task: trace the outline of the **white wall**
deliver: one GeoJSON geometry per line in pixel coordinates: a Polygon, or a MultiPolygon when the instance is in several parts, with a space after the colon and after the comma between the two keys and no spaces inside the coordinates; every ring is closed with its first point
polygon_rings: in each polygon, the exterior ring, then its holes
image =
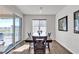
{"type": "Polygon", "coordinates": [[[23,20],[24,26],[24,38],[25,40],[28,36],[27,37],[27,32],[32,32],[32,19],[47,19],[47,32],[52,32],[52,37],[51,35],[52,39],[55,39],[55,16],[53,15],[54,16],[50,15],[45,15],[47,16],[43,15],[42,16],[36,15],[38,16],[34,15],[35,16],[31,15],[25,15],[24,18],[24,22],[23,20]]]}
{"type": "Polygon", "coordinates": [[[73,16],[73,12],[77,11],[78,9],[79,11],[79,6],[73,6],[75,5],[71,6],[68,6],[64,8],[58,13],[57,12],[56,19],[56,39],[59,43],[60,41],[60,45],[61,44],[68,49],[73,53],[79,53],[79,34],[75,34],[74,31],[74,21],[72,20],[74,20],[73,16]],[[68,32],[60,31],[58,31],[58,19],[59,19],[63,17],[65,16],[68,16],[68,32]]]}

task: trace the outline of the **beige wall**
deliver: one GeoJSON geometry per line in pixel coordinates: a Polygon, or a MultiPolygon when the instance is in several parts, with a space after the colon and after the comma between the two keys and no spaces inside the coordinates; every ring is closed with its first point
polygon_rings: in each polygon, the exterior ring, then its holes
{"type": "Polygon", "coordinates": [[[58,13],[57,12],[56,19],[56,40],[61,43],[61,44],[72,52],[75,53],[79,53],[79,34],[75,34],[74,31],[74,21],[72,20],[74,20],[73,16],[73,12],[77,11],[78,9],[79,11],[79,6],[73,6],[75,5],[71,6],[68,6],[63,9],[58,13]],[[68,16],[68,32],[60,31],[58,31],[58,19],[62,18],[63,17],[65,16],[68,16]]]}
{"type": "Polygon", "coordinates": [[[24,36],[23,34],[25,40],[28,36],[27,37],[27,32],[32,32],[32,19],[47,19],[47,32],[51,32],[52,33],[51,38],[54,39],[55,39],[55,16],[53,15],[45,15],[47,16],[43,15],[42,16],[36,15],[38,16],[34,15],[35,16],[31,15],[25,15],[24,18],[23,22],[24,28],[24,36]]]}

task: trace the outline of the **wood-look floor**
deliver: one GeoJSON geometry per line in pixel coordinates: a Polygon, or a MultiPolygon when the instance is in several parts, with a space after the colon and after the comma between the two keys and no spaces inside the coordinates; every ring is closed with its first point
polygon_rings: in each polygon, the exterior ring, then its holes
{"type": "MultiPolygon", "coordinates": [[[[46,53],[49,54],[72,54],[64,48],[58,43],[54,40],[50,45],[50,53],[47,48],[46,50],[46,53]]],[[[34,52],[33,48],[32,47],[29,51],[29,44],[27,43],[23,45],[22,46],[15,49],[10,52],[12,54],[33,54],[34,52]]]]}
{"type": "Polygon", "coordinates": [[[50,53],[53,54],[71,54],[71,52],[70,52],[59,44],[58,42],[54,41],[53,40],[51,51],[50,53]]]}

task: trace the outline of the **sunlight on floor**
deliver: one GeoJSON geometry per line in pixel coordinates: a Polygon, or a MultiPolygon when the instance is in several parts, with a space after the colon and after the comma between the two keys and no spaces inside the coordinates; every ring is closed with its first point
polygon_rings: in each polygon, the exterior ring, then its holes
{"type": "Polygon", "coordinates": [[[28,49],[29,47],[29,45],[25,44],[24,45],[12,51],[15,52],[21,52],[28,49]]]}

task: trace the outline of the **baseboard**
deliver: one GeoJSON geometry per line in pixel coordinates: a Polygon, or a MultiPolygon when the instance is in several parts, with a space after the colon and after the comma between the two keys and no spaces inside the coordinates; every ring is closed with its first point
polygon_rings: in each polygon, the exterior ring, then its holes
{"type": "Polygon", "coordinates": [[[53,41],[55,41],[67,51],[71,54],[74,54],[71,50],[62,45],[59,41],[55,40],[53,41]]]}

